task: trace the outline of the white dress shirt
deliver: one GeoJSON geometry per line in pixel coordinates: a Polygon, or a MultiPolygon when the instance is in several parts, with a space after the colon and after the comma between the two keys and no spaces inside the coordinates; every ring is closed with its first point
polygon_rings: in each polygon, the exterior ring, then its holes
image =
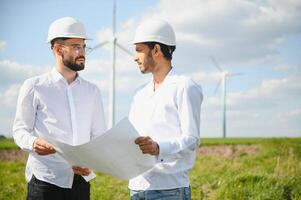
{"type": "Polygon", "coordinates": [[[77,145],[85,143],[100,134],[104,132],[106,128],[105,124],[101,93],[97,86],[85,80],[78,76],[71,84],[68,84],[65,78],[54,68],[51,72],[26,80],[20,90],[17,106],[16,116],[13,127],[13,136],[16,143],[21,149],[29,152],[26,168],[26,180],[29,181],[34,174],[37,179],[65,188],[71,188],[74,174],[71,166],[60,156],[56,153],[51,155],[41,156],[33,151],[33,142],[37,137],[48,138],[50,137],[62,142],[73,145],[77,145]]]}
{"type": "Polygon", "coordinates": [[[157,190],[170,189],[189,186],[189,178],[188,173],[194,164],[196,154],[196,150],[199,144],[200,134],[200,120],[201,104],[203,99],[202,90],[197,84],[187,77],[176,75],[172,68],[161,85],[154,92],[154,85],[153,81],[139,88],[134,97],[130,111],[129,118],[140,134],[149,136],[158,143],[160,151],[158,157],[158,163],[150,170],[130,180],[129,184],[129,188],[133,190],[157,190]]]}

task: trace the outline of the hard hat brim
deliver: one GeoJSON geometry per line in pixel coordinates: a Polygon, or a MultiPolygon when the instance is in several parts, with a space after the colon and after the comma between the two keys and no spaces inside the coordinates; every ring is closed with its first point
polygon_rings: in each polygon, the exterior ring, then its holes
{"type": "Polygon", "coordinates": [[[79,39],[90,40],[94,40],[91,38],[87,37],[73,36],[70,36],[66,37],[56,37],[48,39],[47,39],[46,43],[51,43],[51,41],[57,38],[62,38],[75,39],[79,39]]]}
{"type": "Polygon", "coordinates": [[[168,41],[165,39],[156,38],[154,38],[156,37],[152,38],[142,39],[144,38],[138,39],[136,39],[131,43],[135,44],[149,42],[156,42],[164,44],[170,46],[176,46],[176,43],[172,41],[168,41]]]}

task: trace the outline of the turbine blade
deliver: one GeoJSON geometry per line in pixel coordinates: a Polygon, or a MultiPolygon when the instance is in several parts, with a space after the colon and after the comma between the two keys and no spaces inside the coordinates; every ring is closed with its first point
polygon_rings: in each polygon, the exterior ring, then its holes
{"type": "Polygon", "coordinates": [[[116,43],[117,46],[122,50],[131,56],[134,56],[134,54],[130,51],[121,45],[122,44],[116,43]]]}
{"type": "Polygon", "coordinates": [[[219,71],[223,72],[223,71],[213,56],[210,56],[212,61],[216,67],[219,71]]]}
{"type": "Polygon", "coordinates": [[[222,80],[221,78],[216,86],[213,94],[215,95],[219,88],[221,84],[222,80]]]}
{"type": "Polygon", "coordinates": [[[93,47],[92,46],[92,50],[94,50],[103,46],[109,42],[110,41],[105,41],[101,43],[93,47]]]}
{"type": "Polygon", "coordinates": [[[245,75],[242,73],[232,73],[228,74],[228,76],[236,76],[245,75]]]}

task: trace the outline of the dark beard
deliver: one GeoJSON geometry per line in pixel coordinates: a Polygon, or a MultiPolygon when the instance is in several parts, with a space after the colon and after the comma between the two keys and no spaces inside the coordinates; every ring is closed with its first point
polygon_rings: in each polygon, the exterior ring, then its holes
{"type": "Polygon", "coordinates": [[[145,67],[146,66],[144,70],[141,70],[141,73],[144,74],[150,73],[153,68],[155,65],[155,64],[154,60],[150,51],[149,51],[147,56],[148,58],[147,62],[145,63],[145,67]]]}
{"type": "Polygon", "coordinates": [[[80,58],[85,58],[82,56],[78,56],[80,57],[75,58],[75,61],[70,60],[72,59],[66,59],[65,60],[64,55],[62,55],[62,60],[64,65],[68,68],[73,71],[80,71],[84,69],[85,65],[84,63],[80,64],[76,64],[75,62],[76,60],[80,58]]]}

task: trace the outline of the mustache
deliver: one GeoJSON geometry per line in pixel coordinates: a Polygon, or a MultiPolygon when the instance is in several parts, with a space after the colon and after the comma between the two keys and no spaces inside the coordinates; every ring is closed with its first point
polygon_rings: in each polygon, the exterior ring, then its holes
{"type": "Polygon", "coordinates": [[[85,56],[79,56],[75,58],[75,60],[82,59],[86,60],[85,59],[85,56]]]}

